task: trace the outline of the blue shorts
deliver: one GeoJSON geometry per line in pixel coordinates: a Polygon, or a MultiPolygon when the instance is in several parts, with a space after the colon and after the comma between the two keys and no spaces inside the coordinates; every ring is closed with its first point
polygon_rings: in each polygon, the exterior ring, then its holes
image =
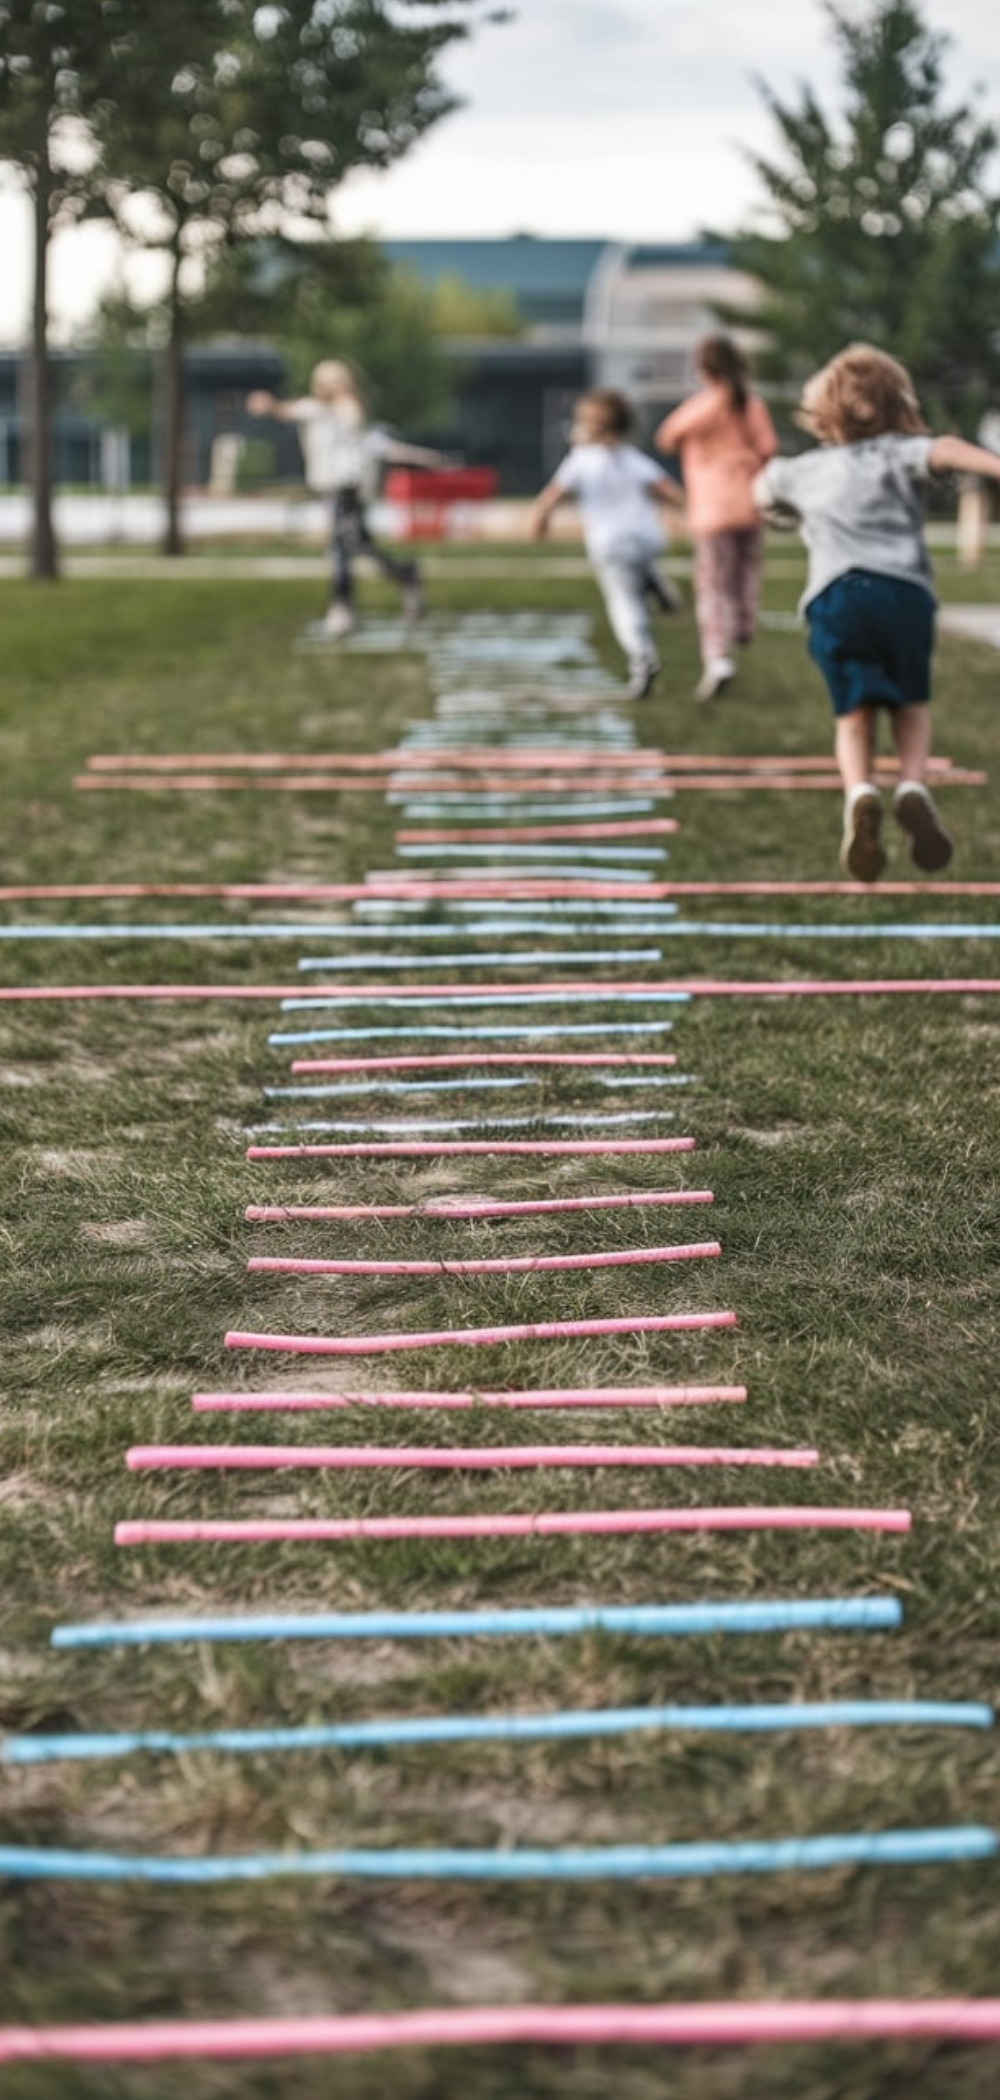
{"type": "Polygon", "coordinates": [[[809,652],[825,677],[835,715],[844,716],[863,706],[896,708],[930,700],[935,606],[930,593],[920,585],[888,575],[857,569],[837,577],[806,609],[809,632],[809,652]]]}

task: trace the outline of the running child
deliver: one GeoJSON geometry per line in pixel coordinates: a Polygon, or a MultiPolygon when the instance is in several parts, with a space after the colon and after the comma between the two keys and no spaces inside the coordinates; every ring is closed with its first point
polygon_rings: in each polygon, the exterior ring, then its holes
{"type": "Polygon", "coordinates": [[[350,633],[356,624],[353,564],[358,555],[365,555],[402,590],[404,617],[414,621],[422,615],[424,602],[419,567],[413,559],[399,559],[376,544],[367,525],[366,504],[372,497],[379,463],[388,462],[433,467],[444,464],[442,454],[404,443],[367,421],[360,385],[348,366],[337,360],[323,360],[313,368],[309,395],[285,402],[265,391],[253,392],[246,401],[250,414],[269,417],[298,426],[307,484],[313,493],[331,502],[331,597],[321,628],[326,635],[337,639],[350,633]]]}
{"type": "Polygon", "coordinates": [[[819,448],[794,458],[775,458],[759,474],[753,488],[760,506],[795,516],[809,553],[807,588],[800,603],[809,626],[809,650],[826,680],[835,716],[835,754],[846,795],[840,862],[844,874],[866,883],[876,880],[885,866],[881,797],[872,777],[879,709],[887,709],[899,771],[892,812],[909,841],[911,858],[921,872],[939,872],[951,859],[953,845],[926,785],[931,739],[929,708],[935,601],[918,485],[929,476],[955,471],[1000,480],[1000,457],[952,435],[932,436],[925,426],[910,376],[898,361],[870,345],[854,343],[812,377],[804,389],[798,419],[819,441],[819,448]]]}
{"type": "Polygon", "coordinates": [[[755,476],[779,448],[768,407],[751,387],[748,363],[739,345],[726,335],[710,335],[698,344],[694,359],[700,388],[665,419],[655,435],[656,450],[681,457],[689,529],[694,541],[695,608],[704,668],[694,697],[707,703],[723,691],[736,674],[735,647],[750,644],[757,626],[763,529],[752,491],[755,476]]]}
{"type": "Polygon", "coordinates": [[[679,484],[629,441],[633,415],[626,397],[615,389],[596,389],[577,400],[571,432],[571,450],[534,503],[529,528],[533,537],[544,538],[552,512],[564,499],[575,497],[581,510],[586,548],[603,594],[609,622],[628,659],[630,698],[641,699],[647,695],[660,668],[645,603],[650,597],[665,611],[676,610],[677,596],[655,565],[667,542],[658,506],[684,506],[679,484]]]}

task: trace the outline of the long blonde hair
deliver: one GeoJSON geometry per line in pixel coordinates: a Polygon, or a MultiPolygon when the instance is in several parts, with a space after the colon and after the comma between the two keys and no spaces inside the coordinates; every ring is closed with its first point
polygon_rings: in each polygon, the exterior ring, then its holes
{"type": "Polygon", "coordinates": [[[318,400],[351,402],[356,405],[359,411],[363,411],[364,403],[360,382],[350,366],[346,362],[332,359],[319,361],[313,368],[310,378],[310,393],[318,400]]]}
{"type": "Polygon", "coordinates": [[[846,347],[806,382],[795,420],[824,444],[854,444],[889,433],[923,434],[926,429],[912,380],[902,363],[872,345],[857,342],[846,347]]]}

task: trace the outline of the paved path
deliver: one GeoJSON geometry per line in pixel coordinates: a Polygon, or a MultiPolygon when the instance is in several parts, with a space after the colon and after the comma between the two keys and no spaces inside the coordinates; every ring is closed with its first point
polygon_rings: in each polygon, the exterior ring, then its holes
{"type": "Polygon", "coordinates": [[[969,605],[946,605],[941,608],[939,619],[940,628],[945,632],[961,638],[979,641],[1000,650],[1000,605],[969,605]]]}

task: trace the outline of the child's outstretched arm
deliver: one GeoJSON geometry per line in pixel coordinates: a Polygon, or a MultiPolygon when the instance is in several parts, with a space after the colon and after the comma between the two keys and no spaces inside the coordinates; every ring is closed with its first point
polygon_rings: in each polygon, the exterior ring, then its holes
{"type": "Polygon", "coordinates": [[[288,420],[288,410],[289,404],[280,400],[267,390],[256,390],[248,395],[246,402],[247,412],[256,417],[270,416],[278,420],[288,420]]]}
{"type": "Polygon", "coordinates": [[[955,436],[945,435],[933,439],[928,456],[928,465],[931,473],[959,472],[976,474],[994,480],[1000,480],[1000,455],[955,436]]]}
{"type": "Polygon", "coordinates": [[[394,438],[386,434],[380,441],[378,446],[379,456],[388,462],[403,465],[423,466],[429,468],[442,468],[454,464],[452,457],[434,449],[414,445],[394,438]]]}
{"type": "Polygon", "coordinates": [[[775,456],[755,476],[751,486],[753,500],[764,522],[778,530],[785,531],[796,529],[800,515],[782,485],[782,458],[775,456]]]}
{"type": "Polygon", "coordinates": [[[672,509],[680,511],[685,508],[686,499],[682,484],[673,476],[663,473],[658,480],[649,485],[650,493],[656,501],[672,509]]]}
{"type": "Polygon", "coordinates": [[[533,539],[541,539],[545,537],[551,515],[558,506],[565,499],[566,491],[553,479],[539,494],[534,501],[528,518],[528,535],[533,539]]]}

